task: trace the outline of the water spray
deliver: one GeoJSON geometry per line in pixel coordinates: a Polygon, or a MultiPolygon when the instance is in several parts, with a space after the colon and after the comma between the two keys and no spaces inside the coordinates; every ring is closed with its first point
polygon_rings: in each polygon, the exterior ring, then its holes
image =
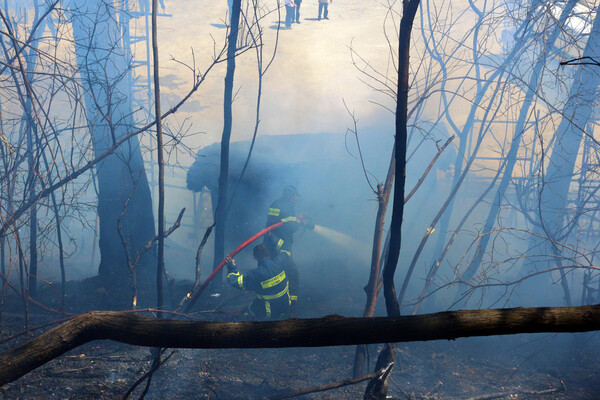
{"type": "Polygon", "coordinates": [[[319,225],[315,225],[314,230],[316,234],[333,243],[339,246],[347,249],[352,250],[357,253],[366,254],[370,254],[370,249],[365,243],[358,240],[348,235],[336,230],[319,225]]]}

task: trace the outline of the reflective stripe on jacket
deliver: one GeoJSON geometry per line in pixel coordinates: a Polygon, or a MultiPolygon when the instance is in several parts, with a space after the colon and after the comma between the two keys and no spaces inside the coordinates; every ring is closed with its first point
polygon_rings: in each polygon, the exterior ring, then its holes
{"type": "Polygon", "coordinates": [[[236,268],[227,275],[228,282],[234,287],[244,290],[254,291],[259,298],[274,299],[281,297],[284,295],[288,286],[288,279],[282,265],[268,258],[259,260],[257,268],[251,270],[244,274],[240,273],[236,268]]]}
{"type": "Polygon", "coordinates": [[[249,271],[245,274],[240,273],[234,265],[227,276],[228,282],[234,287],[244,290],[254,291],[257,296],[257,300],[262,302],[259,305],[255,304],[255,308],[260,308],[262,312],[258,317],[263,318],[280,317],[288,312],[290,303],[289,284],[283,265],[276,262],[269,258],[265,258],[258,261],[258,267],[249,271]]]}
{"type": "Polygon", "coordinates": [[[280,250],[292,251],[293,239],[293,235],[300,227],[296,216],[295,205],[294,203],[282,197],[271,204],[268,210],[266,227],[270,226],[279,222],[283,222],[285,224],[266,235],[264,241],[273,255],[280,250]]]}

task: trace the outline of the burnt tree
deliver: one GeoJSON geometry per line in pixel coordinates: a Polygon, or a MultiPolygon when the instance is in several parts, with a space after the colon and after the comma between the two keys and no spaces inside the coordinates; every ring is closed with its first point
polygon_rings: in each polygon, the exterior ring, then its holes
{"type": "MultiPolygon", "coordinates": [[[[413,23],[420,0],[403,0],[403,13],[400,25],[398,49],[398,82],[395,125],[396,129],[395,148],[395,166],[394,197],[392,215],[390,226],[390,240],[389,249],[383,271],[383,283],[385,303],[388,316],[395,317],[400,316],[400,306],[396,297],[396,292],[394,284],[394,278],[401,247],[401,235],[404,207],[406,172],[406,163],[408,112],[409,68],[410,40],[413,23]]],[[[369,382],[365,394],[365,399],[385,399],[387,395],[389,373],[385,379],[374,379],[369,382]]],[[[389,341],[379,355],[375,368],[379,370],[395,362],[395,345],[389,341]]]]}
{"type": "MultiPolygon", "coordinates": [[[[84,99],[96,157],[103,155],[123,137],[134,129],[133,113],[126,76],[128,72],[121,42],[114,7],[103,0],[72,0],[69,4],[71,12],[77,62],[80,68],[83,83],[86,88],[84,99]]],[[[154,237],[155,232],[151,196],[138,139],[133,137],[95,166],[98,185],[98,213],[100,224],[99,244],[101,259],[98,273],[103,282],[111,284],[106,287],[114,288],[117,282],[127,283],[129,274],[125,250],[119,238],[117,227],[118,216],[126,209],[122,224],[130,253],[136,256],[143,251],[145,244],[154,237]]],[[[139,276],[149,280],[154,268],[152,264],[153,252],[149,252],[141,259],[139,276]]]]}

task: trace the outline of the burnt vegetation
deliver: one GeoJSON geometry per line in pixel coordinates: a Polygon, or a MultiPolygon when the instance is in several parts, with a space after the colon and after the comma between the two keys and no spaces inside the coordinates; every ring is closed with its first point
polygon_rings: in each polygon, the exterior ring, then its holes
{"type": "MultiPolygon", "coordinates": [[[[169,55],[179,44],[161,40],[163,21],[185,19],[167,0],[27,0],[0,3],[0,398],[39,398],[374,399],[597,399],[599,394],[600,270],[595,266],[600,234],[600,162],[596,112],[600,77],[600,4],[596,1],[470,1],[462,3],[412,0],[374,4],[369,12],[378,12],[378,36],[345,42],[345,64],[353,72],[340,93],[320,89],[322,66],[305,82],[298,71],[309,68],[309,57],[291,55],[290,46],[306,46],[283,29],[287,3],[237,0],[217,7],[225,13],[206,35],[183,59],[169,55]],[[258,295],[230,287],[222,270],[234,255],[243,274],[256,265],[245,247],[294,223],[294,251],[284,279],[298,266],[299,292],[278,292],[299,297],[284,319],[253,321],[246,306],[258,295]],[[316,109],[339,110],[327,117],[347,127],[334,132],[298,131],[296,109],[316,109]],[[280,214],[272,205],[281,192],[297,201],[297,214],[265,228],[266,217],[280,214]],[[353,86],[366,87],[377,112],[362,106],[357,112],[343,96],[353,86]],[[215,121],[223,128],[215,139],[196,133],[215,121]],[[278,132],[264,132],[262,122],[281,118],[278,132]],[[382,57],[364,50],[362,41],[372,40],[382,57]],[[291,82],[303,86],[303,95],[288,92],[291,82]],[[330,107],[325,100],[335,95],[342,107],[330,107]],[[288,107],[290,116],[272,115],[280,107],[288,107]],[[363,127],[362,114],[375,123],[363,127]]],[[[319,38],[348,28],[353,19],[332,7],[327,25],[307,17],[292,32],[319,38]]],[[[333,58],[340,50],[328,41],[314,41],[309,48],[333,58]]],[[[343,13],[355,13],[366,5],[350,0],[343,13]]],[[[316,4],[303,4],[303,13],[317,10],[316,4]]],[[[292,252],[281,239],[276,251],[292,252]]]]}

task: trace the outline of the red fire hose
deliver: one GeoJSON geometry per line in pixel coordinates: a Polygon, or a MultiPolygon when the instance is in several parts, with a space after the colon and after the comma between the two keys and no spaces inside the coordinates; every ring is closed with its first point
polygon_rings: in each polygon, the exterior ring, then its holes
{"type": "Polygon", "coordinates": [[[199,288],[196,293],[191,296],[189,302],[184,311],[187,313],[195,303],[200,296],[214,277],[224,266],[226,262],[227,257],[233,257],[246,247],[257,239],[269,232],[279,227],[285,223],[283,222],[278,222],[260,231],[251,237],[226,256],[207,278],[203,284],[199,288]]]}

